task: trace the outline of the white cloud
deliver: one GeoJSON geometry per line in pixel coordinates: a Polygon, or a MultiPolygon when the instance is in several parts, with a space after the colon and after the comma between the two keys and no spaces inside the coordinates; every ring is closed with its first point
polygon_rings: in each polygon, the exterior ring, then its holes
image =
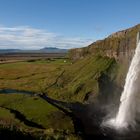
{"type": "Polygon", "coordinates": [[[93,42],[91,41],[93,40],[82,38],[77,37],[77,38],[68,37],[64,37],[64,36],[49,32],[48,32],[45,30],[33,28],[26,26],[10,27],[0,26],[0,49],[8,49],[12,48],[23,49],[39,49],[45,47],[53,47],[66,48],[70,48],[83,47],[93,42]]]}

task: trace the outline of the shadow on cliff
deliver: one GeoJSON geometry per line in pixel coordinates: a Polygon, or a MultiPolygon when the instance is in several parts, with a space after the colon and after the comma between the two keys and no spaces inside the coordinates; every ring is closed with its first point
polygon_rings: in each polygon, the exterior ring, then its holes
{"type": "Polygon", "coordinates": [[[113,104],[118,104],[119,102],[119,101],[123,88],[116,84],[113,79],[110,78],[107,74],[103,73],[102,73],[100,77],[98,79],[99,93],[98,100],[100,103],[101,104],[112,104],[113,101],[113,104]]]}

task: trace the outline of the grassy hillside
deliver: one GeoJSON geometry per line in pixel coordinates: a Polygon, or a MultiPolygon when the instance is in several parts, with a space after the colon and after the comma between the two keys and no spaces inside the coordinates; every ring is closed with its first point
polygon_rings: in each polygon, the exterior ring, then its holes
{"type": "Polygon", "coordinates": [[[71,101],[78,101],[82,102],[87,100],[88,96],[92,95],[93,96],[97,96],[99,93],[99,79],[102,75],[103,74],[108,74],[108,73],[112,67],[116,65],[116,63],[115,59],[106,57],[98,56],[89,56],[76,62],[64,68],[64,74],[59,78],[58,82],[54,86],[50,88],[46,91],[51,97],[56,98],[63,99],[71,101]]]}

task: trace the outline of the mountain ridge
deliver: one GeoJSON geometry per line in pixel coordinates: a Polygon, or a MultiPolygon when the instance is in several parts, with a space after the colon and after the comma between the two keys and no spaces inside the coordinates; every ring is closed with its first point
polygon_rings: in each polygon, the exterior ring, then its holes
{"type": "Polygon", "coordinates": [[[65,49],[61,49],[56,47],[45,47],[41,49],[40,50],[40,51],[53,52],[61,52],[65,53],[69,50],[65,49]]]}

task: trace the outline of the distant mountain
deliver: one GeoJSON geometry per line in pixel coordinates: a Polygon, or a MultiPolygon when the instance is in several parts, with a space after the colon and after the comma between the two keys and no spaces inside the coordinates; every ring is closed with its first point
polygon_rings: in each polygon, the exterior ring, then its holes
{"type": "Polygon", "coordinates": [[[62,49],[54,47],[45,47],[39,50],[47,53],[65,53],[69,51],[66,49],[62,49]]]}
{"type": "Polygon", "coordinates": [[[39,50],[28,50],[14,49],[0,49],[0,54],[5,53],[66,53],[69,51],[66,49],[61,49],[54,47],[46,47],[44,48],[43,48],[39,50]]]}

